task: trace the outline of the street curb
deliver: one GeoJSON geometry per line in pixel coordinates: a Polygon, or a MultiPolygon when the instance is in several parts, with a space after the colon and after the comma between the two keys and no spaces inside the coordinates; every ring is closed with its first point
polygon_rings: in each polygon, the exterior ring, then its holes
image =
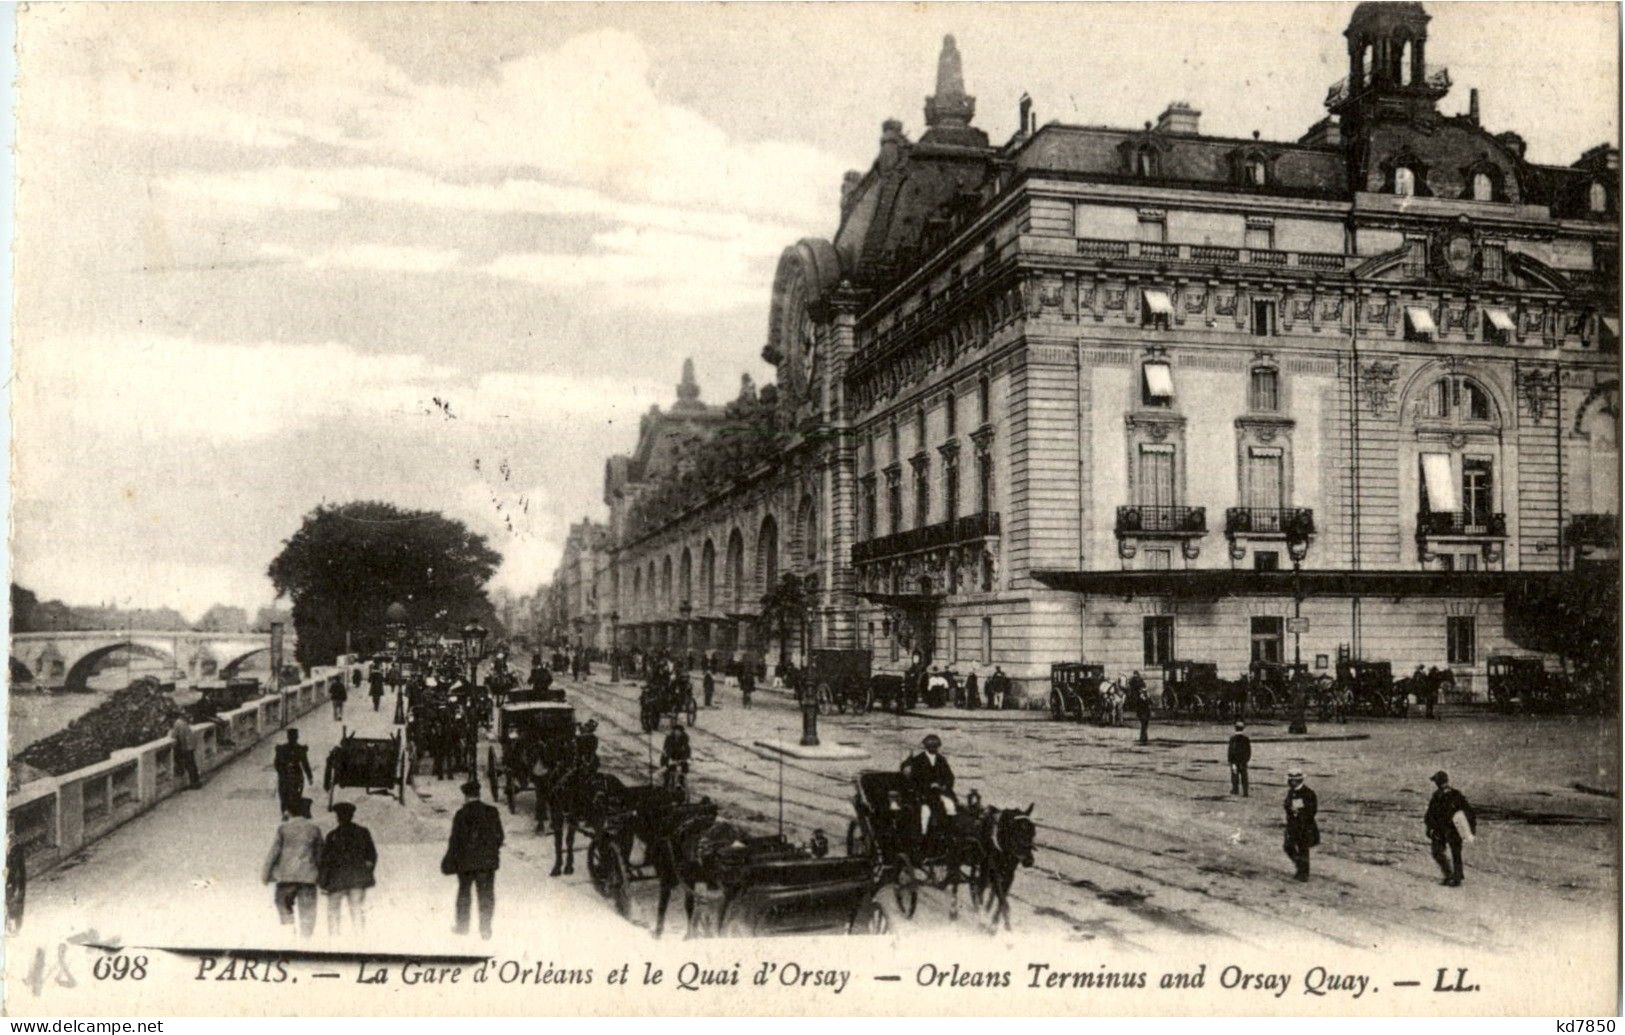
{"type": "MultiPolygon", "coordinates": [[[[932,709],[928,710],[906,710],[900,714],[905,717],[943,721],[955,721],[997,723],[1051,722],[1048,711],[1033,709],[1000,710],[996,711],[977,710],[932,709]]],[[[884,709],[876,709],[869,714],[899,714],[884,709]]]]}
{"type": "MultiPolygon", "coordinates": [[[[1316,742],[1348,742],[1371,740],[1371,734],[1359,733],[1357,734],[1323,735],[1306,735],[1270,737],[1248,736],[1251,744],[1290,744],[1316,742]]],[[[1153,737],[1151,742],[1178,746],[1197,745],[1223,746],[1228,744],[1228,739],[1179,739],[1159,737],[1153,737]]]]}
{"type": "Polygon", "coordinates": [[[866,759],[870,757],[869,752],[853,746],[836,743],[830,743],[809,747],[787,741],[755,740],[753,746],[773,756],[781,756],[810,761],[841,761],[866,759]]]}

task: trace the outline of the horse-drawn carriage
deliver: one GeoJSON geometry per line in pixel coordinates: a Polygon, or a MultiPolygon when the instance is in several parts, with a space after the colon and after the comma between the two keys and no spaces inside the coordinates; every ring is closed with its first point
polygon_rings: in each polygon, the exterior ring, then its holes
{"type": "Polygon", "coordinates": [[[1126,695],[1121,685],[1106,678],[1104,666],[1087,663],[1064,662],[1052,664],[1051,677],[1050,714],[1055,720],[1090,721],[1098,725],[1121,725],[1126,695]]]}
{"type": "Polygon", "coordinates": [[[691,683],[686,675],[669,675],[663,672],[658,673],[641,692],[639,700],[640,726],[644,733],[654,733],[666,718],[684,717],[691,726],[697,722],[698,706],[691,683]]]}
{"type": "MultiPolygon", "coordinates": [[[[849,930],[873,892],[874,866],[867,856],[827,856],[817,834],[812,847],[791,844],[780,835],[745,839],[726,844],[709,857],[697,856],[696,876],[721,892],[713,926],[718,934],[753,936],[800,933],[827,930],[849,930]]],[[[690,910],[691,930],[698,926],[699,912],[690,910]]]]}
{"type": "Polygon", "coordinates": [[[831,708],[840,713],[850,712],[859,713],[867,711],[872,703],[873,691],[870,674],[871,658],[868,649],[840,649],[818,648],[809,651],[802,685],[812,691],[821,707],[831,708]]]}
{"type": "MultiPolygon", "coordinates": [[[[567,762],[573,749],[575,735],[574,710],[568,705],[552,701],[512,699],[498,708],[495,731],[496,743],[488,747],[487,774],[493,800],[497,800],[499,787],[510,811],[515,811],[515,796],[522,791],[533,788],[538,763],[547,770],[567,762]]],[[[517,692],[515,698],[539,696],[538,692],[517,692]]]]}
{"type": "Polygon", "coordinates": [[[1194,718],[1222,718],[1225,696],[1215,663],[1174,660],[1163,665],[1163,684],[1162,703],[1165,713],[1171,717],[1194,718]]]}
{"type": "Polygon", "coordinates": [[[1410,696],[1414,692],[1420,696],[1425,692],[1423,687],[1413,685],[1413,679],[1394,681],[1391,662],[1340,658],[1337,663],[1336,686],[1348,712],[1368,717],[1406,717],[1409,709],[1410,696]]]}
{"type": "Polygon", "coordinates": [[[1563,710],[1569,701],[1572,689],[1566,676],[1559,672],[1548,672],[1541,658],[1504,655],[1492,655],[1487,660],[1487,679],[1489,699],[1496,708],[1507,711],[1550,712],[1563,710]]]}
{"type": "Polygon", "coordinates": [[[367,793],[391,794],[404,804],[404,792],[409,773],[408,753],[403,748],[403,734],[400,730],[385,738],[363,738],[341,728],[341,740],[328,753],[322,783],[328,794],[328,806],[332,805],[335,792],[339,787],[364,789],[367,793]]]}
{"type": "Polygon", "coordinates": [[[902,772],[864,771],[855,778],[854,815],[847,832],[847,856],[870,858],[874,871],[874,886],[868,899],[853,916],[852,930],[879,933],[889,929],[891,913],[879,892],[890,887],[896,909],[905,919],[914,917],[921,886],[949,892],[951,917],[957,914],[959,885],[968,886],[973,906],[988,910],[990,922],[1009,924],[1008,894],[1017,866],[1032,866],[1035,835],[1031,804],[1026,810],[983,808],[974,790],[955,815],[942,817],[942,830],[923,823],[921,816],[927,805],[908,776],[902,772]]]}
{"type": "Polygon", "coordinates": [[[631,915],[631,888],[635,882],[654,879],[660,880],[660,902],[655,935],[661,933],[671,890],[678,884],[677,846],[687,834],[710,827],[716,821],[717,806],[708,800],[687,803],[682,793],[659,786],[626,786],[613,776],[601,774],[592,779],[596,789],[586,801],[589,806],[572,818],[576,828],[590,834],[587,856],[588,873],[596,890],[611,902],[623,918],[631,915]]]}
{"type": "Polygon", "coordinates": [[[893,711],[900,714],[914,707],[918,697],[917,679],[905,673],[876,673],[869,679],[866,708],[893,711]]]}

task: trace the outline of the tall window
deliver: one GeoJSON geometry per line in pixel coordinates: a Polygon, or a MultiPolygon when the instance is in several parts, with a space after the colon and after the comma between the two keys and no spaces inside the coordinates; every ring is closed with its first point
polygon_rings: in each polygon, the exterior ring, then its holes
{"type": "Polygon", "coordinates": [[[1252,412],[1263,413],[1277,412],[1279,408],[1279,374],[1273,367],[1256,367],[1251,370],[1249,388],[1249,408],[1252,412]]]}
{"type": "Polygon", "coordinates": [[[1148,148],[1143,148],[1135,153],[1134,169],[1137,175],[1144,178],[1154,177],[1156,173],[1156,161],[1154,153],[1148,148]]]}
{"type": "Polygon", "coordinates": [[[1252,323],[1252,333],[1256,336],[1270,336],[1275,333],[1276,319],[1275,302],[1268,300],[1254,300],[1251,305],[1252,323]]]}
{"type": "Polygon", "coordinates": [[[1472,616],[1448,616],[1446,632],[1447,638],[1447,662],[1452,665],[1473,665],[1476,660],[1476,619],[1472,616]]]}
{"type": "Polygon", "coordinates": [[[978,473],[978,509],[980,513],[991,513],[994,509],[995,500],[994,487],[994,470],[992,457],[988,451],[980,450],[977,457],[978,473]]]}
{"type": "Polygon", "coordinates": [[[902,495],[900,481],[900,474],[897,470],[887,471],[887,498],[888,518],[891,534],[896,534],[901,531],[902,521],[902,495]]]}
{"type": "Polygon", "coordinates": [[[1394,194],[1401,196],[1414,196],[1416,189],[1415,173],[1409,167],[1399,167],[1394,170],[1394,194]]]}
{"type": "Polygon", "coordinates": [[[1248,453],[1248,506],[1255,509],[1277,510],[1284,505],[1283,451],[1277,448],[1250,447],[1248,453]]]}
{"type": "Polygon", "coordinates": [[[930,505],[929,464],[923,461],[915,467],[914,480],[915,527],[920,528],[924,527],[929,523],[930,505]]]}
{"type": "Polygon", "coordinates": [[[959,496],[959,459],[957,453],[944,457],[944,520],[952,520],[958,516],[959,496]]]}
{"type": "Polygon", "coordinates": [[[1398,57],[1398,68],[1397,81],[1402,85],[1410,85],[1413,80],[1413,71],[1412,44],[1408,39],[1400,49],[1398,57]]]}
{"type": "Polygon", "coordinates": [[[862,513],[863,531],[865,539],[873,539],[876,535],[877,522],[876,511],[876,487],[873,475],[863,479],[861,490],[860,506],[862,513]]]}
{"type": "Polygon", "coordinates": [[[945,425],[945,435],[951,439],[957,432],[956,396],[951,389],[946,395],[944,403],[945,425]]]}
{"type": "Polygon", "coordinates": [[[890,460],[894,463],[900,461],[900,435],[897,421],[894,416],[889,425],[889,434],[890,460]]]}
{"type": "Polygon", "coordinates": [[[1144,665],[1158,668],[1174,659],[1174,618],[1170,616],[1147,616],[1143,620],[1144,665]]]}
{"type": "Polygon", "coordinates": [[[1272,250],[1274,244],[1273,227],[1261,225],[1250,225],[1245,228],[1244,244],[1248,249],[1257,250],[1272,250]]]}
{"type": "Polygon", "coordinates": [[[915,419],[915,426],[916,450],[925,450],[927,441],[926,432],[927,421],[925,408],[921,406],[916,410],[915,419]]]}
{"type": "Polygon", "coordinates": [[[1360,59],[1359,82],[1357,86],[1369,85],[1372,81],[1373,61],[1374,50],[1372,44],[1367,44],[1361,51],[1360,59]]]}
{"type": "Polygon", "coordinates": [[[1138,493],[1140,505],[1148,507],[1165,507],[1175,505],[1174,448],[1170,445],[1141,444],[1139,452],[1138,493]]]}
{"type": "Polygon", "coordinates": [[[958,621],[954,617],[947,620],[947,660],[950,665],[958,662],[958,621]]]}
{"type": "Polygon", "coordinates": [[[1469,525],[1487,525],[1494,507],[1492,461],[1480,458],[1464,458],[1462,473],[1462,500],[1464,512],[1469,525]]]}
{"type": "Polygon", "coordinates": [[[1247,161],[1245,166],[1246,180],[1249,185],[1261,187],[1267,185],[1267,165],[1260,159],[1253,158],[1247,161]]]}
{"type": "Polygon", "coordinates": [[[980,425],[986,425],[990,422],[991,416],[990,391],[990,381],[984,376],[978,383],[978,413],[980,425]]]}
{"type": "Polygon", "coordinates": [[[980,663],[984,665],[990,664],[992,660],[992,618],[984,616],[981,620],[981,634],[980,663]]]}
{"type": "Polygon", "coordinates": [[[1478,172],[1472,175],[1471,188],[1472,199],[1478,201],[1494,201],[1494,188],[1492,179],[1487,173],[1478,172]]]}
{"type": "Polygon", "coordinates": [[[1592,213],[1601,214],[1607,212],[1607,192],[1605,186],[1599,182],[1595,182],[1590,185],[1588,200],[1589,208],[1592,213]]]}
{"type": "Polygon", "coordinates": [[[1252,662],[1279,663],[1283,657],[1283,618],[1268,616],[1255,616],[1250,619],[1251,651],[1252,662]]]}

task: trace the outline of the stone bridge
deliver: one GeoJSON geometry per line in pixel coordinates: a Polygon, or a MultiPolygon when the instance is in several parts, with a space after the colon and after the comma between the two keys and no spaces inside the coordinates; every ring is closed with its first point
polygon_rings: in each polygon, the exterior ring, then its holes
{"type": "MultiPolygon", "coordinates": [[[[246,662],[270,651],[269,633],[222,633],[185,631],[83,630],[21,633],[11,636],[10,661],[10,685],[55,689],[84,690],[91,675],[118,650],[127,648],[134,654],[163,661],[192,681],[233,676],[246,662]]],[[[297,642],[290,628],[285,635],[285,658],[291,662],[297,642]]]]}

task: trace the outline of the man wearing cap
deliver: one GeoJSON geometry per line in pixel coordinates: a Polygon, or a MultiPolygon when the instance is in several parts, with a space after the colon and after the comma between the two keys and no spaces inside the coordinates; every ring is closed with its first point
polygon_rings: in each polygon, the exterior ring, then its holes
{"type": "Polygon", "coordinates": [[[310,819],[311,799],[300,797],[289,804],[289,816],[278,827],[262,873],[263,882],[274,884],[274,902],[282,925],[292,925],[297,917],[301,937],[308,938],[314,933],[317,883],[319,879],[323,837],[319,827],[310,819]]]}
{"type": "Polygon", "coordinates": [[[1227,756],[1231,774],[1232,795],[1249,796],[1249,785],[1248,768],[1251,756],[1250,738],[1244,733],[1245,724],[1239,721],[1234,724],[1235,731],[1229,739],[1227,756]]]}
{"type": "Polygon", "coordinates": [[[504,841],[504,832],[500,814],[495,807],[480,801],[480,783],[470,779],[461,786],[466,800],[454,817],[447,849],[441,864],[442,874],[458,876],[458,889],[455,904],[455,934],[467,934],[469,926],[471,890],[477,894],[481,937],[490,940],[494,910],[494,878],[500,862],[500,850],[504,841]]]}
{"type": "Polygon", "coordinates": [[[903,769],[921,803],[921,821],[925,828],[926,840],[930,841],[940,835],[945,817],[957,814],[957,800],[954,795],[954,775],[946,757],[940,753],[941,739],[935,733],[925,737],[922,742],[923,751],[912,756],[904,762],[903,769]]]}
{"type": "Polygon", "coordinates": [[[1287,772],[1288,788],[1284,803],[1286,826],[1283,845],[1284,851],[1294,862],[1296,869],[1295,880],[1306,882],[1310,875],[1310,850],[1320,842],[1316,814],[1318,803],[1316,793],[1306,785],[1302,768],[1294,767],[1287,772]]]}
{"type": "Polygon", "coordinates": [[[347,905],[353,927],[358,933],[365,929],[365,901],[367,889],[375,884],[374,873],[378,857],[375,845],[368,829],[353,822],[356,806],[350,802],[338,802],[332,807],[338,824],[326,837],[321,851],[319,886],[326,895],[329,934],[338,934],[341,929],[341,915],[347,905]]]}
{"type": "Polygon", "coordinates": [[[1442,885],[1454,887],[1460,886],[1463,881],[1462,848],[1465,840],[1470,840],[1476,833],[1476,815],[1462,792],[1450,786],[1448,775],[1443,771],[1438,771],[1431,778],[1436,787],[1426,811],[1425,827],[1430,843],[1432,856],[1442,872],[1442,885]]]}

